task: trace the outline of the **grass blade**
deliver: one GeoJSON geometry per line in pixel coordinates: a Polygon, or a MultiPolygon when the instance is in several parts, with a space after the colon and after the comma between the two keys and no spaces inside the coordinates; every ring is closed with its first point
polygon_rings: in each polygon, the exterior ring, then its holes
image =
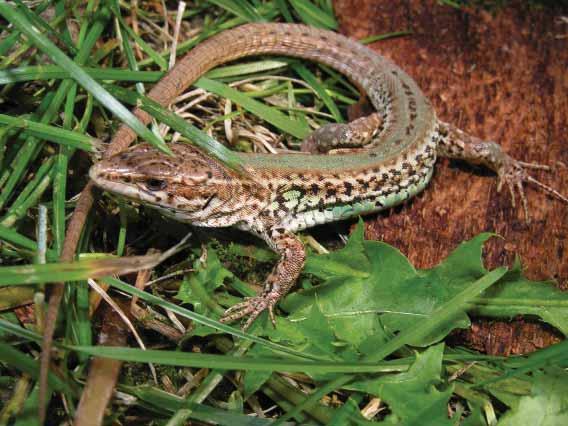
{"type": "MultiPolygon", "coordinates": [[[[57,79],[64,79],[72,77],[69,71],[57,65],[41,65],[37,66],[29,66],[13,68],[0,71],[0,84],[6,84],[29,81],[57,79]]],[[[136,71],[114,68],[83,67],[83,70],[96,80],[128,81],[143,82],[157,82],[164,74],[164,72],[158,71],[136,71]]]]}
{"type": "Polygon", "coordinates": [[[70,281],[85,280],[89,278],[97,278],[106,276],[110,274],[123,274],[151,268],[162,260],[162,254],[151,254],[151,255],[114,258],[91,259],[65,263],[33,264],[25,265],[0,267],[0,286],[13,285],[22,285],[46,283],[56,281],[66,282],[70,281]]]}
{"type": "Polygon", "coordinates": [[[286,115],[275,109],[267,106],[260,102],[247,96],[247,95],[224,84],[204,77],[202,77],[194,84],[198,87],[229,99],[261,118],[265,120],[281,130],[297,138],[302,139],[308,136],[310,129],[301,125],[301,122],[289,119],[286,115]]]}
{"type": "Polygon", "coordinates": [[[174,113],[164,108],[156,102],[147,97],[134,92],[117,87],[109,87],[109,89],[115,96],[123,101],[139,107],[157,119],[179,132],[185,137],[189,139],[208,154],[216,158],[224,164],[240,173],[244,173],[241,160],[236,153],[227,148],[211,137],[186,121],[174,113]]]}
{"type": "Polygon", "coordinates": [[[171,153],[165,142],[146,127],[128,110],[72,60],[68,57],[46,37],[37,32],[36,28],[20,13],[6,3],[0,3],[0,13],[19,30],[26,35],[33,44],[46,54],[58,65],[68,70],[73,79],[94,96],[97,100],[136,132],[142,138],[146,140],[160,150],[167,153],[171,153]]]}
{"type": "Polygon", "coordinates": [[[13,117],[8,115],[0,114],[0,126],[8,126],[15,128],[24,129],[24,133],[33,136],[43,139],[66,146],[80,149],[87,152],[94,153],[100,146],[100,142],[95,139],[78,132],[67,130],[19,117],[13,117]]]}
{"type": "Polygon", "coordinates": [[[337,30],[338,24],[333,15],[321,9],[309,1],[303,0],[289,0],[290,5],[293,7],[304,23],[320,28],[337,30]]]}
{"type": "MultiPolygon", "coordinates": [[[[39,375],[39,361],[35,360],[14,348],[10,345],[0,342],[0,361],[18,369],[20,371],[28,374],[33,378],[37,379],[39,375]]],[[[77,395],[77,392],[67,383],[50,371],[48,377],[49,384],[54,390],[65,393],[70,396],[77,395]]]]}
{"type": "Polygon", "coordinates": [[[333,116],[336,122],[341,123],[344,121],[339,109],[336,104],[327,92],[326,89],[309,69],[302,65],[298,63],[293,63],[292,67],[297,74],[311,86],[318,95],[322,100],[325,105],[329,110],[333,116]]]}
{"type": "Polygon", "coordinates": [[[255,8],[246,0],[209,0],[209,3],[212,3],[241,18],[247,22],[261,22],[265,20],[255,8]]]}
{"type": "Polygon", "coordinates": [[[65,348],[89,355],[121,360],[131,362],[152,363],[182,367],[211,368],[229,370],[302,372],[315,374],[334,373],[374,373],[392,370],[392,366],[385,363],[338,362],[334,361],[294,361],[271,357],[240,357],[221,355],[160,350],[144,350],[136,348],[95,346],[80,346],[70,345],[65,348]]]}

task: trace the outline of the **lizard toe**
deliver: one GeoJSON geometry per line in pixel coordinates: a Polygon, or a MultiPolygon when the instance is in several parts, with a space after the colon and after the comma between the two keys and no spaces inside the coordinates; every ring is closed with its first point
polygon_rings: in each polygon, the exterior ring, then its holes
{"type": "Polygon", "coordinates": [[[259,315],[266,310],[268,310],[271,321],[275,326],[274,309],[276,302],[269,294],[262,294],[264,295],[248,298],[243,302],[242,302],[231,307],[226,310],[220,319],[220,322],[227,323],[248,317],[242,327],[243,332],[250,327],[250,326],[259,315]]]}
{"type": "Polygon", "coordinates": [[[549,194],[568,204],[568,198],[549,186],[532,177],[527,171],[527,169],[551,170],[549,166],[538,164],[521,162],[514,159],[507,155],[498,172],[498,191],[503,185],[507,186],[511,195],[511,204],[515,208],[515,192],[519,194],[527,223],[530,222],[530,217],[529,210],[524,188],[522,183],[529,183],[534,185],[544,192],[549,194]]]}

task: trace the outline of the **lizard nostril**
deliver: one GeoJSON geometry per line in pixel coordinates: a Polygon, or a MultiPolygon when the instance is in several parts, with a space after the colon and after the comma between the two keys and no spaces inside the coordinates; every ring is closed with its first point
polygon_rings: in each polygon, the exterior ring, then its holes
{"type": "Polygon", "coordinates": [[[166,187],[166,183],[164,180],[154,179],[150,179],[146,181],[146,186],[148,190],[153,191],[157,191],[162,190],[166,187]]]}

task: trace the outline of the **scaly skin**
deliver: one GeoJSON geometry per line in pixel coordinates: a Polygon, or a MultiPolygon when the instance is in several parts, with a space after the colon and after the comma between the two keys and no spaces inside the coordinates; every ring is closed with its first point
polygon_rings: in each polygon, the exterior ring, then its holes
{"type": "MultiPolygon", "coordinates": [[[[366,91],[377,113],[348,124],[331,124],[322,127],[303,142],[303,153],[288,155],[239,154],[247,175],[238,175],[190,145],[171,144],[174,158],[161,154],[145,143],[105,159],[91,167],[90,176],[99,187],[151,206],[178,220],[206,227],[236,226],[260,236],[281,258],[267,279],[263,293],[227,310],[221,320],[228,322],[246,317],[245,329],[266,309],[274,323],[273,309],[278,300],[290,290],[301,272],[305,258],[305,249],[293,232],[317,225],[389,208],[411,198],[425,188],[431,177],[437,156],[457,158],[487,166],[497,172],[501,184],[506,182],[512,194],[518,189],[526,209],[522,186],[523,181],[535,182],[564,201],[568,200],[526,174],[524,167],[532,165],[519,162],[506,155],[497,144],[472,137],[437,119],[431,105],[411,78],[394,64],[362,45],[341,35],[300,25],[286,24],[249,24],[217,35],[193,49],[149,94],[165,106],[204,73],[217,65],[245,56],[263,54],[282,54],[323,63],[343,73],[366,91]]],[[[135,136],[128,128],[122,127],[114,138],[123,138],[126,146],[135,136]]],[[[137,115],[146,123],[149,116],[137,110],[137,115]]]]}

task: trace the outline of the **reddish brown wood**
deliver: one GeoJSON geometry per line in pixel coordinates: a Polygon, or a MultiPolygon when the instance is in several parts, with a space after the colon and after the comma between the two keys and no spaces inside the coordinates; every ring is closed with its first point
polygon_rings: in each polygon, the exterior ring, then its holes
{"type": "MultiPolygon", "coordinates": [[[[89,367],[89,373],[74,419],[74,426],[98,426],[103,424],[106,409],[113,395],[123,361],[106,358],[94,357],[89,367]]],[[[102,346],[112,346],[121,347],[126,346],[129,332],[123,320],[117,312],[107,304],[102,304],[100,311],[102,328],[98,337],[98,344],[102,346]]],[[[123,312],[127,312],[128,307],[127,303],[122,303],[123,312]]]]}
{"type": "Polygon", "coordinates": [[[557,343],[561,340],[561,334],[555,330],[538,323],[527,321],[521,319],[511,322],[488,320],[481,319],[476,321],[470,328],[458,332],[453,336],[452,341],[457,340],[460,345],[465,344],[472,348],[486,353],[492,355],[502,356],[519,355],[526,354],[551,345],[557,343]]]}

